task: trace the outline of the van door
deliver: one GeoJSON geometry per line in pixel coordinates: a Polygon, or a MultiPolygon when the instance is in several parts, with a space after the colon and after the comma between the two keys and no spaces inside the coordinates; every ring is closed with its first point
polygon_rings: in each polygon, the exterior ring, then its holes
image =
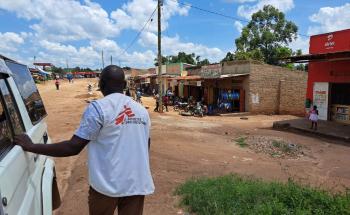
{"type": "Polygon", "coordinates": [[[12,93],[6,80],[5,77],[0,77],[0,95],[1,99],[0,112],[0,188],[2,197],[1,202],[5,214],[36,214],[34,203],[34,194],[35,196],[34,188],[30,180],[30,170],[29,166],[34,156],[30,153],[24,153],[22,149],[12,143],[14,135],[20,134],[24,132],[24,128],[22,119],[12,93]]]}
{"type": "MultiPolygon", "coordinates": [[[[0,215],[4,215],[4,213],[2,204],[0,204],[0,215]]],[[[1,191],[0,194],[0,201],[2,199],[1,195],[1,191]]]]}
{"type": "MultiPolygon", "coordinates": [[[[23,120],[26,133],[27,133],[34,143],[40,143],[45,144],[48,140],[47,127],[44,118],[47,114],[44,105],[34,81],[26,65],[19,64],[14,62],[6,61],[6,64],[13,74],[7,80],[17,102],[20,114],[23,120]]],[[[35,192],[35,200],[34,202],[36,214],[40,213],[42,206],[41,182],[46,156],[30,153],[26,153],[29,158],[28,163],[31,184],[34,188],[35,192]]]]}

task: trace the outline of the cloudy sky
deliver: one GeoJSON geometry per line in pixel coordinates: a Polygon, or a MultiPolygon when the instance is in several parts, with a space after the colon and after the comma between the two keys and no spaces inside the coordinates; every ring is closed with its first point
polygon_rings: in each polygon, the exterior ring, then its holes
{"type": "MultiPolygon", "coordinates": [[[[109,64],[111,55],[114,63],[134,67],[151,67],[157,52],[157,35],[156,14],[151,22],[145,28],[133,45],[129,47],[136,35],[146,22],[156,7],[156,1],[151,0],[30,0],[0,0],[0,54],[11,57],[28,65],[32,64],[34,55],[37,61],[51,62],[58,66],[65,66],[67,61],[70,67],[75,66],[97,68],[101,68],[101,51],[104,50],[105,64],[109,64]]],[[[350,28],[350,0],[187,0],[182,0],[181,2],[237,18],[237,20],[229,19],[201,11],[179,3],[175,0],[164,0],[163,13],[163,51],[165,55],[175,54],[180,51],[197,54],[214,62],[223,58],[227,52],[235,49],[234,39],[239,37],[242,26],[246,25],[245,21],[250,19],[251,14],[262,8],[266,4],[271,4],[287,14],[287,18],[298,25],[300,34],[311,35],[350,28]]],[[[308,49],[308,37],[299,36],[297,40],[290,45],[293,49],[302,49],[306,54],[308,49]]]]}

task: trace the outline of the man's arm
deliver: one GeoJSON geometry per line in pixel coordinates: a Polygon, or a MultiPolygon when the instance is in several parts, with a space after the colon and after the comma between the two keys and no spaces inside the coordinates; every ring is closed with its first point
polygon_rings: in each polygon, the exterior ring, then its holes
{"type": "Polygon", "coordinates": [[[79,154],[83,149],[89,142],[89,140],[86,140],[79,137],[75,135],[69,140],[57,143],[51,144],[34,144],[28,135],[24,134],[17,136],[14,139],[14,143],[17,145],[21,146],[23,150],[37,154],[41,154],[54,157],[64,157],[73,156],[79,154]]]}

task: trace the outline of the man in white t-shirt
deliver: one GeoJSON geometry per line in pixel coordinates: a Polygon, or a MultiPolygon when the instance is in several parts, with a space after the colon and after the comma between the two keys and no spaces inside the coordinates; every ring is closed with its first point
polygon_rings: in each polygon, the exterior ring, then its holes
{"type": "Polygon", "coordinates": [[[122,94],[126,85],[124,73],[122,69],[114,65],[110,65],[103,70],[100,79],[100,87],[101,91],[105,97],[93,102],[88,106],[83,115],[80,126],[70,140],[52,144],[33,144],[28,135],[22,135],[15,137],[15,143],[21,146],[25,151],[57,157],[65,157],[79,154],[86,145],[88,145],[88,157],[89,179],[90,186],[89,195],[89,211],[91,215],[112,215],[118,207],[118,215],[137,215],[143,213],[144,196],[154,193],[154,186],[151,174],[149,161],[150,129],[151,122],[147,110],[140,104],[136,102],[131,98],[122,94]]]}

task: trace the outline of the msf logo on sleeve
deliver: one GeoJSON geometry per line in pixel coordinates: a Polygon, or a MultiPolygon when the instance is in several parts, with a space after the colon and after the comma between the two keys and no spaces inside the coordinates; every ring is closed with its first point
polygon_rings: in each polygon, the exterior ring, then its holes
{"type": "Polygon", "coordinates": [[[126,119],[126,117],[131,118],[133,118],[135,115],[131,109],[132,108],[130,108],[125,105],[124,104],[124,109],[123,111],[119,113],[118,117],[116,119],[115,124],[118,125],[123,124],[126,119]]]}

